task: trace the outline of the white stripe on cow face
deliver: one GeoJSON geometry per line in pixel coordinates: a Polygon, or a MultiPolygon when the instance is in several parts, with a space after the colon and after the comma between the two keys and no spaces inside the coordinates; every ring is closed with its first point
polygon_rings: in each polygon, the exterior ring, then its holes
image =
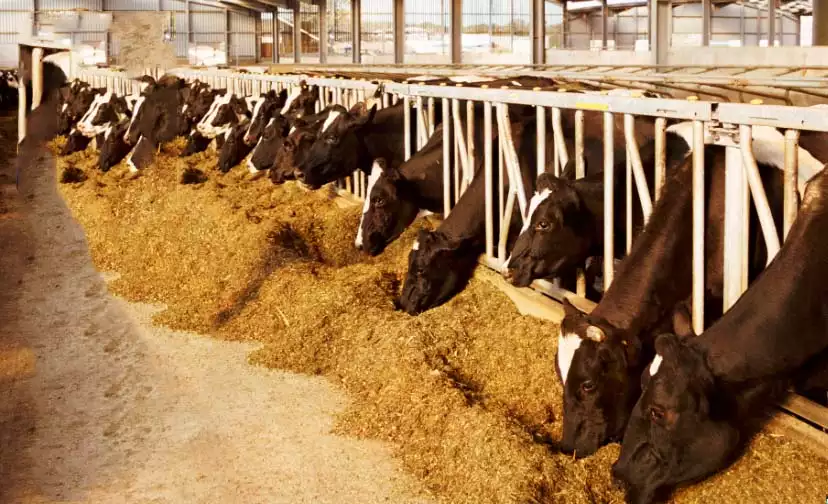
{"type": "Polygon", "coordinates": [[[68,103],[64,103],[61,109],[61,112],[64,113],[65,113],[69,106],[69,104],[68,103]]]}
{"type": "Polygon", "coordinates": [[[649,367],[649,372],[650,376],[654,376],[658,371],[663,361],[663,357],[657,354],[651,363],[649,367]]]}
{"type": "Polygon", "coordinates": [[[527,217],[523,225],[521,232],[522,233],[527,231],[530,225],[532,217],[537,210],[540,205],[551,195],[551,191],[549,189],[545,189],[539,193],[537,191],[531,199],[527,217]]]}
{"type": "MultiPolygon", "coordinates": [[[[340,115],[340,111],[332,110],[329,114],[328,118],[326,120],[323,124],[321,131],[324,132],[331,126],[340,115]]],[[[373,173],[373,167],[372,170],[373,173]]]]}
{"type": "Polygon", "coordinates": [[[577,334],[571,333],[565,334],[561,333],[558,340],[558,366],[560,373],[562,382],[565,386],[575,353],[581,346],[582,340],[577,334]]]}
{"type": "Polygon", "coordinates": [[[92,104],[86,113],[78,124],[79,131],[85,136],[92,137],[102,133],[106,130],[107,124],[99,125],[93,125],[92,122],[102,106],[109,103],[113,95],[114,94],[110,91],[102,95],[95,96],[92,104]]]}
{"type": "Polygon", "coordinates": [[[289,96],[279,114],[286,114],[289,110],[294,101],[299,97],[302,91],[301,88],[297,88],[289,96]]]}
{"type": "Polygon", "coordinates": [[[146,96],[139,96],[136,100],[133,109],[132,117],[126,132],[124,135],[124,141],[127,142],[130,134],[132,130],[135,126],[138,115],[140,110],[146,99],[146,96]]]}
{"type": "Polygon", "coordinates": [[[226,93],[213,101],[207,113],[197,126],[200,133],[207,138],[214,138],[225,133],[232,126],[228,124],[217,126],[213,126],[212,123],[218,114],[221,106],[224,106],[229,104],[234,96],[232,92],[228,91],[226,93]]]}
{"type": "Polygon", "coordinates": [[[371,193],[376,183],[382,175],[383,171],[379,163],[375,161],[372,166],[372,170],[368,180],[368,185],[359,224],[358,231],[355,241],[355,248],[361,248],[363,244],[363,231],[362,231],[364,219],[366,214],[370,210],[371,193]]]}
{"type": "MultiPolygon", "coordinates": [[[[259,171],[255,166],[253,162],[253,157],[252,152],[247,158],[247,165],[248,169],[251,174],[255,174],[259,172],[259,171]]],[[[254,151],[255,153],[255,148],[254,151]]]]}
{"type": "MultiPolygon", "coordinates": [[[[255,104],[253,109],[251,121],[246,132],[246,136],[250,134],[250,130],[257,119],[266,100],[266,99],[263,95],[255,104]]],[[[271,122],[273,120],[271,117],[271,122]]],[[[269,121],[268,125],[271,123],[269,121]]]]}
{"type": "Polygon", "coordinates": [[[296,127],[294,126],[290,128],[289,135],[291,135],[296,131],[296,127]]]}
{"type": "Polygon", "coordinates": [[[412,250],[414,251],[418,251],[420,247],[420,244],[418,240],[415,240],[412,246],[412,250]]]}
{"type": "MultiPolygon", "coordinates": [[[[784,135],[775,128],[764,126],[753,126],[752,131],[752,143],[755,161],[783,170],[785,166],[784,162],[785,142],[784,135]]],[[[800,194],[804,196],[805,183],[822,170],[824,165],[809,152],[800,146],[798,152],[799,165],[798,180],[798,187],[800,194]]]]}

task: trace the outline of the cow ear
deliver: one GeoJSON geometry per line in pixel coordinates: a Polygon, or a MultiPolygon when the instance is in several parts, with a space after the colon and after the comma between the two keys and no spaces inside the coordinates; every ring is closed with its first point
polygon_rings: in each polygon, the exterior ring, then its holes
{"type": "Polygon", "coordinates": [[[539,192],[547,190],[554,193],[566,187],[566,182],[563,180],[550,173],[546,173],[539,174],[536,184],[536,190],[539,192]]]}
{"type": "Polygon", "coordinates": [[[658,336],[655,341],[655,347],[656,353],[660,356],[668,358],[674,358],[678,353],[681,343],[679,337],[673,334],[663,334],[658,336]]]}
{"type": "Polygon", "coordinates": [[[92,91],[95,94],[99,94],[101,95],[106,94],[107,91],[106,88],[93,88],[92,91]]]}
{"type": "Polygon", "coordinates": [[[355,116],[353,122],[354,124],[359,125],[364,125],[370,123],[373,119],[376,112],[376,104],[372,105],[369,109],[365,102],[361,102],[352,107],[351,113],[355,116]]]}
{"type": "Polygon", "coordinates": [[[585,314],[573,304],[569,299],[570,298],[565,297],[562,302],[563,308],[564,308],[565,318],[576,317],[581,317],[585,314]]]}

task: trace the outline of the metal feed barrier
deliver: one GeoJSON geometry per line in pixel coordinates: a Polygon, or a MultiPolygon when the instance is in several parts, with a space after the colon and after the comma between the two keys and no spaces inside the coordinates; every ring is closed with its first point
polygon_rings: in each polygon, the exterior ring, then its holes
{"type": "MultiPolygon", "coordinates": [[[[693,252],[692,324],[697,335],[704,330],[705,167],[704,146],[712,143],[726,147],[726,200],[724,274],[724,310],[732,306],[748,287],[748,219],[751,199],[759,218],[770,261],[780,249],[778,234],[759,174],[751,140],[754,128],[766,127],[784,129],[784,237],[798,212],[798,140],[800,131],[828,132],[828,116],[822,108],[709,102],[589,93],[557,92],[521,89],[496,89],[424,84],[281,75],[271,75],[180,69],[171,72],[188,80],[198,79],[218,88],[225,88],[247,95],[298,86],[302,81],[321,88],[317,111],[334,102],[348,107],[378,92],[383,107],[401,100],[405,103],[405,158],[424,145],[435,129],[435,103],[441,102],[444,147],[443,154],[444,178],[444,216],[449,214],[468,186],[476,157],[482,155],[485,174],[485,255],[481,262],[499,272],[507,258],[506,244],[508,225],[516,203],[524,221],[529,211],[520,173],[519,160],[512,141],[508,105],[524,105],[536,108],[538,174],[547,170],[546,150],[547,126],[551,123],[554,146],[551,172],[558,174],[573,156],[578,178],[584,176],[584,111],[598,111],[603,117],[604,173],[604,290],[612,283],[614,268],[614,120],[622,114],[627,155],[626,228],[626,253],[630,250],[632,239],[631,208],[638,203],[647,220],[665,182],[665,139],[667,118],[692,122],[693,154],[693,252]],[[635,117],[654,117],[656,161],[654,187],[648,187],[635,138],[635,117]],[[567,151],[560,115],[564,109],[575,111],[574,153],[567,151]],[[483,104],[484,144],[477,147],[473,133],[476,120],[473,103],[483,104]],[[409,142],[410,113],[416,113],[416,148],[409,142]],[[495,183],[508,185],[507,193],[494,198],[495,183]],[[499,151],[497,171],[493,176],[494,148],[499,151]],[[495,147],[492,134],[496,125],[499,139],[495,147]],[[465,122],[459,111],[464,105],[467,111],[465,122]],[[451,128],[458,132],[451,143],[451,128]],[[502,231],[495,237],[495,225],[502,231]]],[[[114,90],[134,89],[125,75],[99,69],[81,70],[78,77],[114,90]]],[[[816,424],[828,429],[828,412],[796,396],[783,407],[816,424]]],[[[574,294],[551,282],[535,281],[532,287],[558,300],[574,295],[583,297],[586,285],[581,274],[574,294]]],[[[367,198],[366,176],[359,170],[338,185],[358,198],[367,198]]]]}

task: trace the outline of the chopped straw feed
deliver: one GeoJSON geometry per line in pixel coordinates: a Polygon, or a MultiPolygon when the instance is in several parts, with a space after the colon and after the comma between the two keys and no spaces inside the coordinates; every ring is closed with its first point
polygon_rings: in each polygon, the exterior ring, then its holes
{"type": "MultiPolygon", "coordinates": [[[[57,160],[58,177],[68,166],[84,170],[86,181],[61,185],[62,194],[85,229],[94,260],[101,271],[118,271],[121,277],[110,286],[114,292],[134,301],[166,303],[168,309],[155,317],[158,323],[227,339],[261,341],[264,346],[249,357],[252,363],[298,372],[324,375],[342,384],[353,398],[346,413],[339,418],[337,429],[344,434],[390,441],[407,470],[421,478],[436,497],[450,503],[564,502],[579,503],[623,502],[623,494],[612,486],[609,470],[619,451],[615,444],[582,461],[556,452],[562,424],[561,388],[553,369],[558,327],[551,323],[520,315],[506,296],[479,278],[448,304],[414,318],[394,308],[407,265],[407,256],[417,229],[427,224],[419,222],[378,258],[368,258],[352,246],[361,209],[344,205],[329,191],[308,192],[291,183],[276,188],[266,178],[251,181],[242,167],[222,176],[215,169],[215,154],[207,153],[184,159],[173,157],[179,146],[163,151],[155,165],[131,180],[122,165],[103,175],[96,170],[94,154],[82,153],[57,160]],[[207,181],[186,185],[179,183],[189,168],[206,173],[207,181]]],[[[739,462],[714,478],[676,493],[676,503],[740,502],[822,502],[828,489],[828,463],[792,441],[762,432],[739,462]]]]}

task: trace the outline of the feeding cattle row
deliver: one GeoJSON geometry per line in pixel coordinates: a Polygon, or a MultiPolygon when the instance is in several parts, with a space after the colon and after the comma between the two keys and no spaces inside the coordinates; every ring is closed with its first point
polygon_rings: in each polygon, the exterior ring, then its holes
{"type": "MultiPolygon", "coordinates": [[[[584,264],[598,264],[605,249],[606,194],[612,195],[614,252],[618,263],[612,283],[601,293],[599,268],[587,267],[586,282],[598,304],[588,315],[567,302],[554,365],[564,389],[563,450],[585,458],[610,441],[622,441],[622,454],[612,473],[626,485],[630,502],[651,502],[675,486],[712,474],[733,459],[749,433],[749,422],[790,382],[806,392],[818,390],[825,403],[825,353],[828,346],[828,298],[825,291],[826,266],[820,246],[825,233],[828,181],[821,168],[828,159],[824,133],[804,134],[797,152],[803,206],[787,240],[768,268],[769,249],[759,213],[751,210],[748,241],[750,289],[723,316],[727,147],[704,146],[705,294],[707,332],[696,337],[691,324],[694,148],[692,123],[668,120],[664,139],[664,186],[654,191],[659,154],[656,118],[637,116],[633,135],[638,155],[630,155],[625,120],[618,113],[608,127],[614,130],[613,145],[606,146],[603,112],[563,110],[559,118],[564,143],[556,143],[554,118],[539,121],[536,107],[512,104],[498,110],[504,122],[469,121],[487,114],[480,102],[454,110],[452,128],[442,123],[445,103],[435,100],[427,139],[418,127],[424,110],[406,111],[407,99],[382,108],[382,90],[349,108],[335,103],[330,91],[303,83],[294,89],[248,97],[168,75],[156,81],[144,76],[139,94],[122,97],[76,80],[62,88],[59,114],[63,133],[70,136],[63,153],[83,149],[94,140],[100,152],[100,168],[105,171],[125,158],[133,173],[148,168],[160,144],[186,136],[185,157],[208,149],[213,143],[218,151],[217,171],[226,172],[243,162],[254,177],[268,172],[274,185],[293,179],[314,190],[360,171],[367,177],[363,211],[353,244],[370,255],[380,255],[420,214],[444,212],[446,194],[455,194],[456,205],[434,231],[420,231],[411,251],[399,306],[412,316],[444,303],[465,287],[487,246],[487,206],[496,206],[504,218],[494,220],[494,235],[503,237],[507,259],[501,272],[513,285],[524,287],[539,279],[558,279],[571,288],[584,264]],[[463,133],[456,125],[466,122],[471,145],[500,145],[489,157],[459,152],[454,178],[445,174],[446,152],[463,133]],[[582,141],[583,158],[563,161],[561,170],[549,165],[538,177],[536,166],[574,148],[582,141]],[[517,172],[504,177],[502,166],[517,158],[517,172]],[[627,195],[637,188],[643,205],[629,205],[627,195]],[[407,159],[406,142],[423,147],[407,159]],[[504,202],[523,198],[526,212],[504,202]],[[632,176],[628,165],[639,161],[643,171],[632,176]],[[522,185],[524,194],[510,193],[522,185]]],[[[749,139],[777,230],[783,226],[785,136],[773,128],[756,126],[749,139]]],[[[504,80],[465,79],[464,86],[517,87],[557,90],[556,81],[531,77],[504,80]]],[[[452,79],[434,79],[428,83],[452,83],[452,79]]]]}

